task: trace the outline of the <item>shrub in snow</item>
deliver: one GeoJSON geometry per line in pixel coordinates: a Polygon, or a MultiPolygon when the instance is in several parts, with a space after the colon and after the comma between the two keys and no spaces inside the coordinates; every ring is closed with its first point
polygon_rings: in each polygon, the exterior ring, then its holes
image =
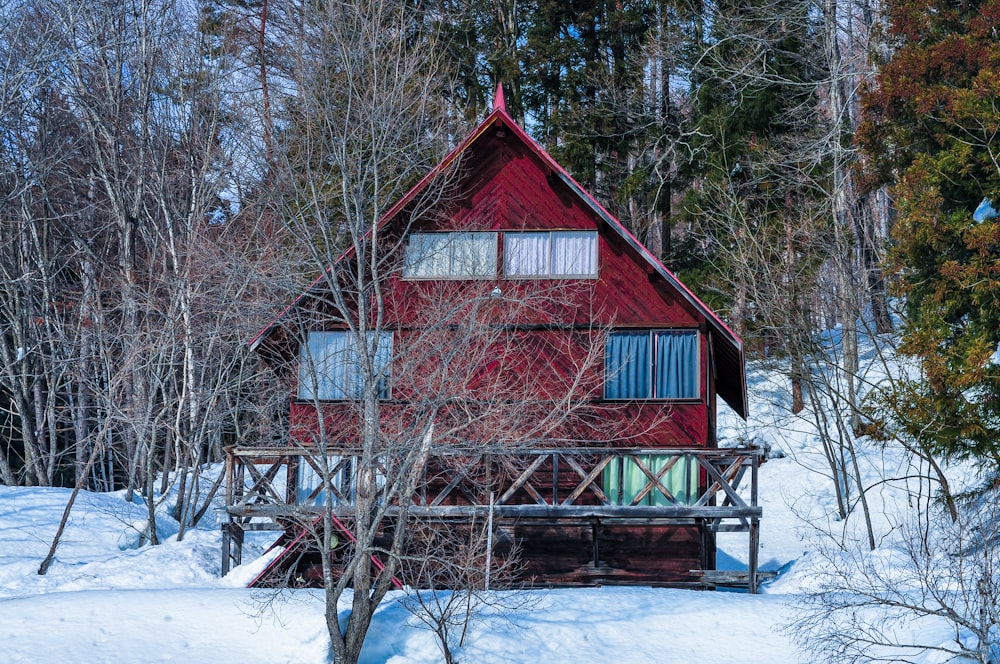
{"type": "Polygon", "coordinates": [[[788,627],[805,652],[822,652],[824,662],[947,662],[959,660],[991,664],[1000,663],[1000,529],[998,497],[993,491],[964,505],[953,522],[946,510],[934,508],[915,515],[898,529],[900,536],[895,544],[869,551],[864,547],[832,547],[821,551],[827,562],[813,591],[803,596],[801,615],[788,627]]]}

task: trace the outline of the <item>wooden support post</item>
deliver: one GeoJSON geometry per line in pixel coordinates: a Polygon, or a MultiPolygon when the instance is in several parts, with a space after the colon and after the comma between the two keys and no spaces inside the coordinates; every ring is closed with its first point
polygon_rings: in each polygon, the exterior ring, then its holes
{"type": "Polygon", "coordinates": [[[244,541],[244,532],[241,526],[229,517],[229,521],[222,526],[222,553],[221,576],[227,575],[232,568],[241,564],[243,543],[244,541]]]}
{"type": "Polygon", "coordinates": [[[592,563],[594,568],[600,567],[599,533],[600,527],[600,521],[596,519],[591,522],[592,532],[592,563]]]}
{"type": "MultiPolygon", "coordinates": [[[[748,587],[751,594],[757,594],[757,581],[759,546],[759,518],[751,518],[749,532],[749,570],[748,587]]],[[[751,488],[750,505],[755,508],[758,504],[758,481],[759,455],[752,455],[750,460],[751,466],[751,488]]]]}
{"type": "Polygon", "coordinates": [[[489,494],[489,507],[488,524],[485,573],[484,590],[489,592],[490,588],[492,559],[493,539],[494,515],[494,491],[491,490],[489,494]]]}
{"type": "Polygon", "coordinates": [[[245,536],[245,530],[238,524],[233,524],[234,531],[233,533],[233,554],[232,559],[236,566],[242,564],[242,552],[245,536]]]}
{"type": "Polygon", "coordinates": [[[553,461],[552,482],[552,506],[559,506],[558,490],[559,478],[559,452],[554,452],[552,456],[553,461]]]}
{"type": "Polygon", "coordinates": [[[699,537],[699,556],[701,568],[705,570],[714,568],[710,564],[708,553],[708,545],[707,541],[708,535],[705,520],[701,518],[696,519],[699,537]]]}
{"type": "Polygon", "coordinates": [[[229,573],[231,566],[231,537],[229,531],[229,524],[227,523],[222,525],[221,529],[222,533],[222,545],[221,572],[221,576],[225,576],[229,573]]]}

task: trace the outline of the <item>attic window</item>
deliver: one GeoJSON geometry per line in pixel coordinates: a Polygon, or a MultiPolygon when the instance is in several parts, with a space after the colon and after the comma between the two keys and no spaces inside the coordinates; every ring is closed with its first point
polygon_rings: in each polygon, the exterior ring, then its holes
{"type": "Polygon", "coordinates": [[[699,378],[699,335],[697,330],[653,330],[649,331],[624,331],[611,333],[607,339],[605,359],[606,376],[605,387],[605,399],[696,399],[700,397],[699,378]]]}
{"type": "Polygon", "coordinates": [[[432,233],[413,233],[409,236],[405,254],[404,277],[417,279],[426,278],[495,278],[497,270],[497,232],[434,232],[432,233]]]}
{"type": "Polygon", "coordinates": [[[504,237],[504,272],[506,277],[521,278],[571,277],[586,278],[597,278],[597,233],[593,231],[546,231],[544,232],[526,232],[506,233],[504,237]]]}
{"type": "MultiPolygon", "coordinates": [[[[304,400],[352,400],[361,398],[364,388],[364,378],[354,334],[348,331],[318,331],[309,333],[308,341],[301,346],[298,387],[298,397],[304,400]]],[[[389,368],[392,352],[392,332],[367,332],[367,343],[373,353],[373,371],[379,387],[379,396],[386,399],[389,395],[389,368]]]]}

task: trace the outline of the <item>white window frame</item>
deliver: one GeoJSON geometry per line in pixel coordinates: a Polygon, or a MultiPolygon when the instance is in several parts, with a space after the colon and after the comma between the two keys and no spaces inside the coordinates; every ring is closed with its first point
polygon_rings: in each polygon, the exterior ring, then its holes
{"type": "MultiPolygon", "coordinates": [[[[413,232],[408,236],[405,251],[403,277],[410,280],[433,279],[495,279],[497,274],[498,235],[497,231],[441,231],[439,232],[413,232]],[[475,246],[476,241],[490,245],[480,256],[484,261],[482,270],[468,270],[462,264],[462,250],[475,246]],[[441,246],[432,250],[442,252],[436,257],[430,256],[431,242],[440,242],[441,246]],[[470,244],[463,244],[464,239],[471,240],[470,244]],[[437,266],[431,259],[437,258],[437,266]]],[[[472,257],[476,258],[473,250],[472,257]]]]}
{"type": "Polygon", "coordinates": [[[554,231],[536,230],[504,232],[504,277],[510,279],[597,279],[599,270],[598,237],[597,231],[581,230],[558,230],[554,231]],[[588,272],[562,270],[558,269],[559,256],[557,252],[559,241],[585,237],[592,241],[589,262],[592,266],[592,270],[588,272]],[[545,264],[534,269],[525,270],[514,264],[516,253],[512,248],[513,242],[520,236],[535,236],[539,239],[545,237],[546,246],[543,251],[545,264]]]}
{"type": "MultiPolygon", "coordinates": [[[[305,401],[351,401],[361,398],[360,358],[357,353],[354,333],[348,330],[330,331],[309,331],[307,341],[300,347],[299,362],[298,399],[305,401]]],[[[390,380],[390,369],[392,353],[392,332],[377,332],[371,331],[366,333],[369,346],[378,339],[374,360],[381,387],[382,398],[389,398],[390,380]]]]}

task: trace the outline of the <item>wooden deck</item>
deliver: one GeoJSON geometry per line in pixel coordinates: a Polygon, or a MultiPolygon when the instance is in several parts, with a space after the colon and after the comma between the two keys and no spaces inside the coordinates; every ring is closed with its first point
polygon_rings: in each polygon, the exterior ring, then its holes
{"type": "MultiPolygon", "coordinates": [[[[555,584],[639,583],[710,587],[721,585],[714,572],[714,532],[748,532],[749,568],[743,577],[726,580],[756,592],[759,576],[757,569],[761,509],[757,502],[758,469],[765,456],[760,448],[660,448],[654,449],[566,448],[521,450],[502,456],[466,452],[433,456],[425,469],[425,478],[407,506],[409,515],[457,524],[485,516],[523,542],[529,569],[533,560],[543,582],[555,584]],[[674,496],[665,478],[682,460],[695,474],[698,489],[685,496],[674,496]],[[623,473],[627,463],[639,470],[645,484],[633,485],[628,493],[622,492],[623,478],[609,480],[608,474],[623,473]],[[560,536],[571,537],[571,546],[555,542],[560,536]],[[655,465],[648,462],[653,455],[660,461],[655,465]],[[492,471],[501,465],[507,472],[492,471]]],[[[356,467],[358,452],[348,449],[327,450],[328,474],[340,477],[328,496],[321,494],[324,487],[301,487],[302,470],[320,473],[317,451],[298,448],[235,448],[227,450],[227,521],[223,526],[223,574],[241,561],[244,533],[263,530],[286,531],[288,524],[319,515],[331,504],[334,514],[349,519],[354,506],[351,468],[356,467]]],[[[390,517],[400,509],[389,505],[390,517]]]]}

